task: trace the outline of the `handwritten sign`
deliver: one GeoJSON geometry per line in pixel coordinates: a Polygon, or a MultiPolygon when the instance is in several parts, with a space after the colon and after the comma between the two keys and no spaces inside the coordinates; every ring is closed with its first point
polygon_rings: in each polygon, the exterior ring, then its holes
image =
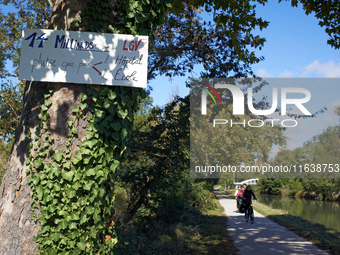
{"type": "Polygon", "coordinates": [[[115,34],[103,34],[84,32],[63,31],[39,29],[26,29],[23,31],[19,79],[52,82],[63,82],[87,84],[116,85],[139,87],[145,88],[147,84],[148,36],[138,36],[115,34]]]}

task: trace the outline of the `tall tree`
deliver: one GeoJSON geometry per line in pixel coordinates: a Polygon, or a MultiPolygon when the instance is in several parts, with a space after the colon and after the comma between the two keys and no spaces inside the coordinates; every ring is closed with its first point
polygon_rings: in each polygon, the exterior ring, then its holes
{"type": "MultiPolygon", "coordinates": [[[[91,252],[109,254],[117,242],[113,217],[113,191],[117,167],[124,156],[126,135],[132,124],[133,116],[138,100],[142,95],[142,90],[122,87],[96,87],[75,84],[26,82],[23,110],[15,136],[14,146],[0,190],[0,230],[3,235],[0,254],[59,254],[91,252]],[[33,198],[32,210],[29,209],[33,198]]],[[[95,1],[59,1],[54,2],[47,28],[63,30],[72,30],[152,35],[164,18],[165,12],[168,7],[166,1],[131,1],[127,2],[95,1]]]]}

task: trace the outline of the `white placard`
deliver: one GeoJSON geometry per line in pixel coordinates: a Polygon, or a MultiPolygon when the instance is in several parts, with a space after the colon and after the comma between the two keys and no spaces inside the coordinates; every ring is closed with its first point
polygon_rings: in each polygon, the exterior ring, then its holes
{"type": "Polygon", "coordinates": [[[84,32],[65,31],[38,29],[25,29],[23,33],[20,66],[19,79],[52,82],[63,82],[87,84],[114,85],[128,86],[145,88],[147,84],[148,36],[137,36],[117,34],[103,34],[84,32]]]}

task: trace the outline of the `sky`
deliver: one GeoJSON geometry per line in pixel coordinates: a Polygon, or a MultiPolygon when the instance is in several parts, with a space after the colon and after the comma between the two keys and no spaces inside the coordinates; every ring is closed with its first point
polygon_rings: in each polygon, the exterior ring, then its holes
{"type": "MultiPolygon", "coordinates": [[[[327,44],[328,35],[325,32],[318,24],[318,20],[311,14],[307,16],[304,12],[301,6],[292,8],[289,2],[284,2],[270,1],[264,6],[259,6],[257,12],[258,17],[262,17],[266,20],[270,22],[268,28],[262,31],[258,31],[259,35],[266,38],[266,42],[261,51],[257,50],[257,54],[264,56],[265,60],[257,64],[253,65],[253,69],[257,75],[268,78],[295,78],[300,77],[317,78],[340,78],[340,50],[336,50],[327,44]]],[[[185,88],[185,80],[189,77],[176,77],[171,80],[167,77],[161,76],[154,80],[149,83],[153,88],[151,95],[154,99],[154,105],[163,105],[167,103],[173,90],[178,90],[181,97],[189,93],[189,90],[185,88]]],[[[199,69],[196,69],[195,78],[199,78],[199,69]]]]}
{"type": "MultiPolygon", "coordinates": [[[[257,31],[259,35],[266,38],[266,42],[261,51],[257,51],[257,54],[264,56],[265,60],[252,66],[254,72],[259,76],[266,78],[340,78],[340,50],[336,50],[327,44],[328,36],[322,27],[318,26],[318,20],[311,14],[307,16],[304,12],[301,5],[292,8],[289,2],[270,1],[264,6],[259,6],[256,12],[258,16],[270,22],[268,28],[262,31],[257,31]]],[[[313,85],[305,85],[308,90],[310,90],[312,97],[307,108],[313,113],[326,106],[329,111],[314,118],[305,120],[299,120],[299,125],[294,128],[288,128],[285,134],[288,138],[287,150],[302,146],[305,141],[320,133],[329,126],[339,124],[339,117],[334,112],[335,107],[340,105],[340,79],[332,81],[332,85],[323,86],[313,85]]],[[[173,91],[177,91],[180,96],[188,95],[189,91],[185,86],[185,80],[188,78],[175,78],[171,81],[166,77],[160,77],[149,83],[153,88],[151,95],[153,97],[155,105],[163,105],[168,102],[173,91]]],[[[271,154],[272,158],[280,148],[274,148],[271,154]]],[[[199,70],[196,69],[195,79],[199,77],[199,70]]],[[[270,86],[264,93],[271,93],[270,86]]]]}

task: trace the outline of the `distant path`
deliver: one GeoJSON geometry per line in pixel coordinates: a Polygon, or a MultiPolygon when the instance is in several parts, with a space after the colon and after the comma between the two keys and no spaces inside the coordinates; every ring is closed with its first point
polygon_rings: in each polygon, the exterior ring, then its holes
{"type": "Polygon", "coordinates": [[[254,224],[246,223],[244,219],[244,214],[236,212],[236,203],[235,199],[232,199],[223,194],[219,191],[215,190],[214,192],[228,217],[228,231],[234,241],[235,246],[240,250],[239,254],[242,255],[273,255],[280,254],[291,255],[295,254],[314,255],[326,255],[326,252],[322,251],[310,242],[281,226],[273,222],[257,212],[255,212],[255,220],[254,224]]]}

